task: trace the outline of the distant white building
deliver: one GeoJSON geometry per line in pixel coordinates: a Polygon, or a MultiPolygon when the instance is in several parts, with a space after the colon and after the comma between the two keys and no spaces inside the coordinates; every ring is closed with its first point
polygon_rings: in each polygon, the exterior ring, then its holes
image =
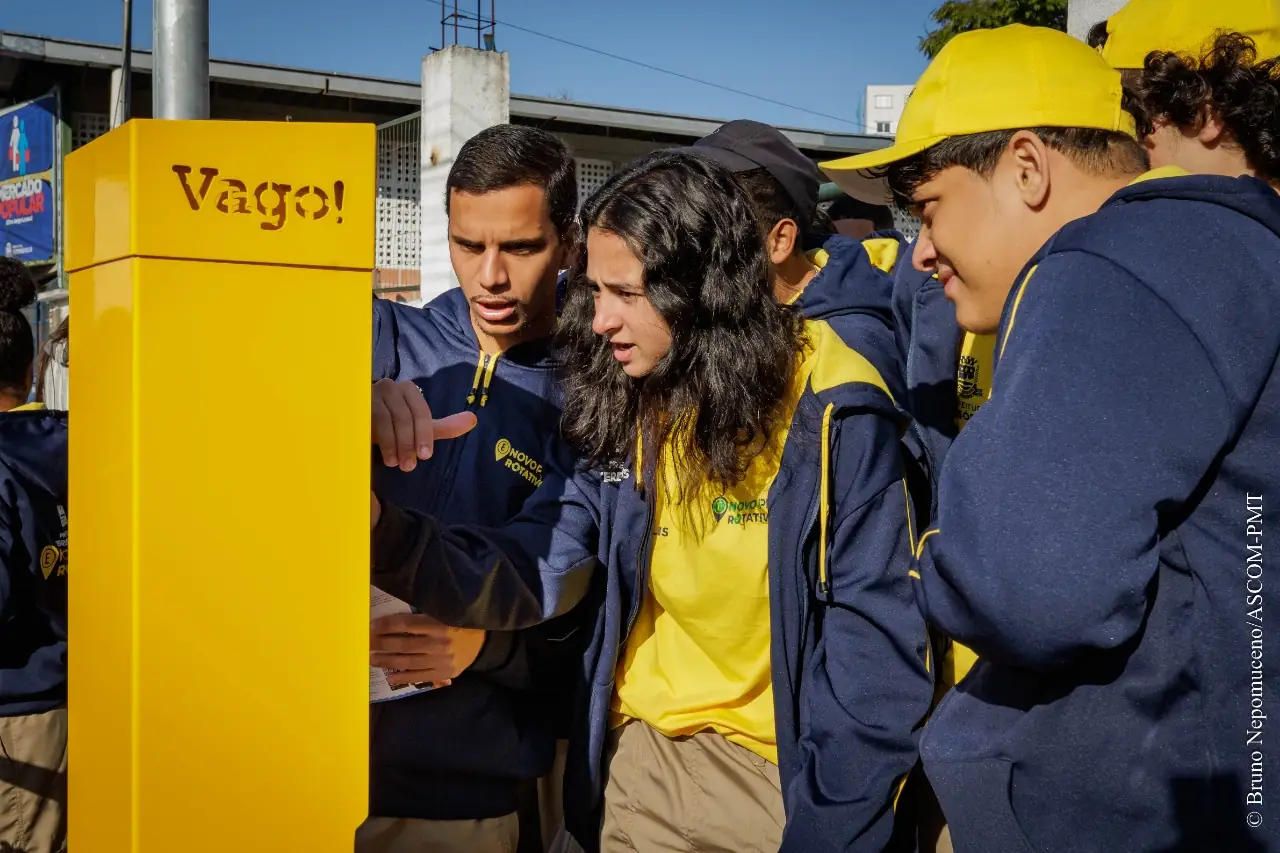
{"type": "Polygon", "coordinates": [[[865,130],[866,134],[887,135],[896,134],[899,120],[906,102],[914,88],[914,85],[871,85],[866,87],[865,130]]]}

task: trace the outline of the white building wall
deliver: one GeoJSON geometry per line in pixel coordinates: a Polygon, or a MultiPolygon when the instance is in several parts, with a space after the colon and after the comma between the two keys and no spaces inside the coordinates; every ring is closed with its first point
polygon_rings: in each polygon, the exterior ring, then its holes
{"type": "MultiPolygon", "coordinates": [[[[1068,0],[1068,30],[1069,34],[1079,39],[1084,40],[1093,25],[1108,18],[1120,10],[1125,4],[1127,0],[1068,0]]],[[[1211,0],[1203,0],[1207,3],[1211,0]]]]}
{"type": "Polygon", "coordinates": [[[897,133],[898,123],[908,98],[913,90],[914,85],[872,85],[866,87],[865,116],[865,132],[869,134],[891,135],[897,133]]]}

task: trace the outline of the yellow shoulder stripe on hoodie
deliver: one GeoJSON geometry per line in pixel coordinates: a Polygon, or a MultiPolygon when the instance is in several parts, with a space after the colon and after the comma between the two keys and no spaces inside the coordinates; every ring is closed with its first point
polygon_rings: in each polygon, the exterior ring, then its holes
{"type": "Polygon", "coordinates": [[[815,364],[809,381],[815,393],[824,391],[846,384],[858,382],[873,385],[881,390],[892,399],[890,391],[876,368],[862,355],[845,344],[827,323],[820,321],[806,322],[806,329],[815,352],[815,364]]]}
{"type": "MultiPolygon", "coordinates": [[[[888,273],[892,272],[897,263],[900,247],[899,242],[892,238],[870,238],[862,241],[871,264],[882,271],[888,273]]],[[[829,260],[829,253],[821,248],[807,253],[806,258],[816,268],[823,269],[829,260]]]]}
{"type": "Polygon", "coordinates": [[[1019,286],[1010,315],[1009,323],[1002,341],[1001,340],[999,357],[1002,358],[1009,339],[1014,328],[1019,307],[1027,286],[1033,276],[1038,268],[1038,265],[1031,268],[1019,286]]]}
{"type": "Polygon", "coordinates": [[[12,412],[31,411],[36,411],[43,410],[46,408],[44,404],[39,402],[35,402],[18,406],[8,410],[12,412]]]}
{"type": "Polygon", "coordinates": [[[871,238],[861,241],[872,265],[886,273],[891,273],[897,263],[900,246],[898,241],[892,238],[871,238]]]}
{"type": "Polygon", "coordinates": [[[1169,178],[1191,176],[1190,172],[1176,165],[1170,165],[1150,170],[1130,182],[1130,186],[1151,180],[1155,180],[1169,178]]]}

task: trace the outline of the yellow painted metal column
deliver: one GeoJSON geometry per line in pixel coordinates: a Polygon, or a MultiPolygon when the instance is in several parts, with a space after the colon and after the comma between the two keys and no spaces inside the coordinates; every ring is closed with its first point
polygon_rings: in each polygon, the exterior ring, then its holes
{"type": "Polygon", "coordinates": [[[235,122],[132,121],[66,158],[66,228],[75,357],[74,421],[70,452],[70,549],[77,559],[70,578],[70,848],[79,853],[349,853],[367,805],[368,540],[370,304],[374,243],[375,130],[371,125],[235,122]]]}

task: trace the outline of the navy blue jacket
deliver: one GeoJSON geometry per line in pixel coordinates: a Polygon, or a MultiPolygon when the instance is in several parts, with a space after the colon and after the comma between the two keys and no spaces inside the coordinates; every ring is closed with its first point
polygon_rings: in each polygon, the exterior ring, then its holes
{"type": "MultiPolygon", "coordinates": [[[[911,246],[895,231],[874,232],[861,241],[840,235],[828,237],[822,247],[826,262],[793,304],[806,318],[827,321],[847,345],[864,353],[882,375],[895,403],[913,417],[902,437],[905,471],[917,523],[923,526],[931,518],[939,459],[935,459],[936,430],[933,411],[925,410],[926,421],[917,423],[915,406],[929,397],[921,392],[920,384],[927,373],[918,363],[914,373],[907,374],[908,357],[928,343],[917,344],[911,337],[913,316],[900,316],[899,301],[910,301],[899,295],[904,283],[919,275],[911,267],[911,246]]],[[[937,336],[946,332],[933,327],[946,315],[931,304],[928,314],[931,326],[920,330],[922,337],[937,336]]],[[[951,340],[959,339],[953,311],[938,286],[937,297],[951,316],[951,340]]],[[[953,416],[956,355],[954,345],[951,349],[951,387],[953,416]]]]}
{"type": "Polygon", "coordinates": [[[918,568],[928,619],[979,654],[978,664],[938,707],[923,739],[922,756],[961,853],[1017,851],[1258,851],[1278,848],[1280,829],[1264,780],[1280,780],[1280,754],[1268,732],[1280,669],[1263,652],[1276,649],[1276,632],[1264,613],[1270,581],[1261,562],[1262,533],[1277,530],[1261,506],[1280,479],[1280,197],[1255,179],[1189,176],[1146,180],[1119,191],[1098,213],[1066,225],[1034,258],[1007,301],[998,333],[993,394],[952,444],[941,476],[937,527],[923,536],[918,568]]]}
{"type": "Polygon", "coordinates": [[[825,255],[818,272],[792,304],[805,318],[826,321],[849,346],[865,354],[883,378],[894,401],[902,406],[906,393],[901,363],[897,352],[892,301],[894,264],[904,261],[905,241],[895,232],[876,232],[860,241],[841,235],[829,236],[821,246],[821,252],[825,255]],[[887,253],[893,258],[879,257],[874,260],[868,250],[867,241],[876,241],[896,248],[887,253]]]}
{"type": "MultiPolygon", "coordinates": [[[[830,327],[818,322],[809,326],[820,339],[818,365],[800,402],[768,501],[772,668],[779,760],[787,819],[782,849],[788,853],[883,851],[893,829],[892,794],[916,760],[915,733],[927,712],[931,695],[926,630],[906,576],[911,536],[898,442],[901,419],[869,361],[844,346],[830,327]]],[[[571,742],[564,795],[568,829],[589,852],[598,850],[609,714],[618,659],[646,591],[653,507],[626,467],[611,472],[556,470],[518,518],[499,530],[453,526],[387,505],[374,535],[374,583],[450,623],[500,628],[520,628],[556,615],[584,600],[596,620],[582,675],[589,689],[581,699],[571,742]]]]}
{"type": "MultiPolygon", "coordinates": [[[[558,438],[560,411],[554,368],[546,342],[526,343],[495,357],[481,355],[462,290],[454,288],[421,309],[375,298],[373,379],[412,380],[420,386],[434,413],[447,414],[469,409],[479,417],[476,429],[460,439],[437,444],[433,458],[408,473],[385,467],[375,451],[374,484],[379,493],[400,504],[454,523],[499,525],[513,517],[536,488],[552,455],[567,452],[558,438]]],[[[371,813],[378,816],[429,819],[479,819],[511,814],[517,807],[518,780],[544,776],[553,760],[556,713],[570,702],[571,671],[561,677],[561,656],[572,656],[571,627],[565,619],[530,632],[490,632],[477,662],[446,688],[371,707],[371,813]]]]}
{"type": "Polygon", "coordinates": [[[40,713],[65,704],[67,688],[67,413],[26,407],[0,414],[0,717],[40,713]]]}

